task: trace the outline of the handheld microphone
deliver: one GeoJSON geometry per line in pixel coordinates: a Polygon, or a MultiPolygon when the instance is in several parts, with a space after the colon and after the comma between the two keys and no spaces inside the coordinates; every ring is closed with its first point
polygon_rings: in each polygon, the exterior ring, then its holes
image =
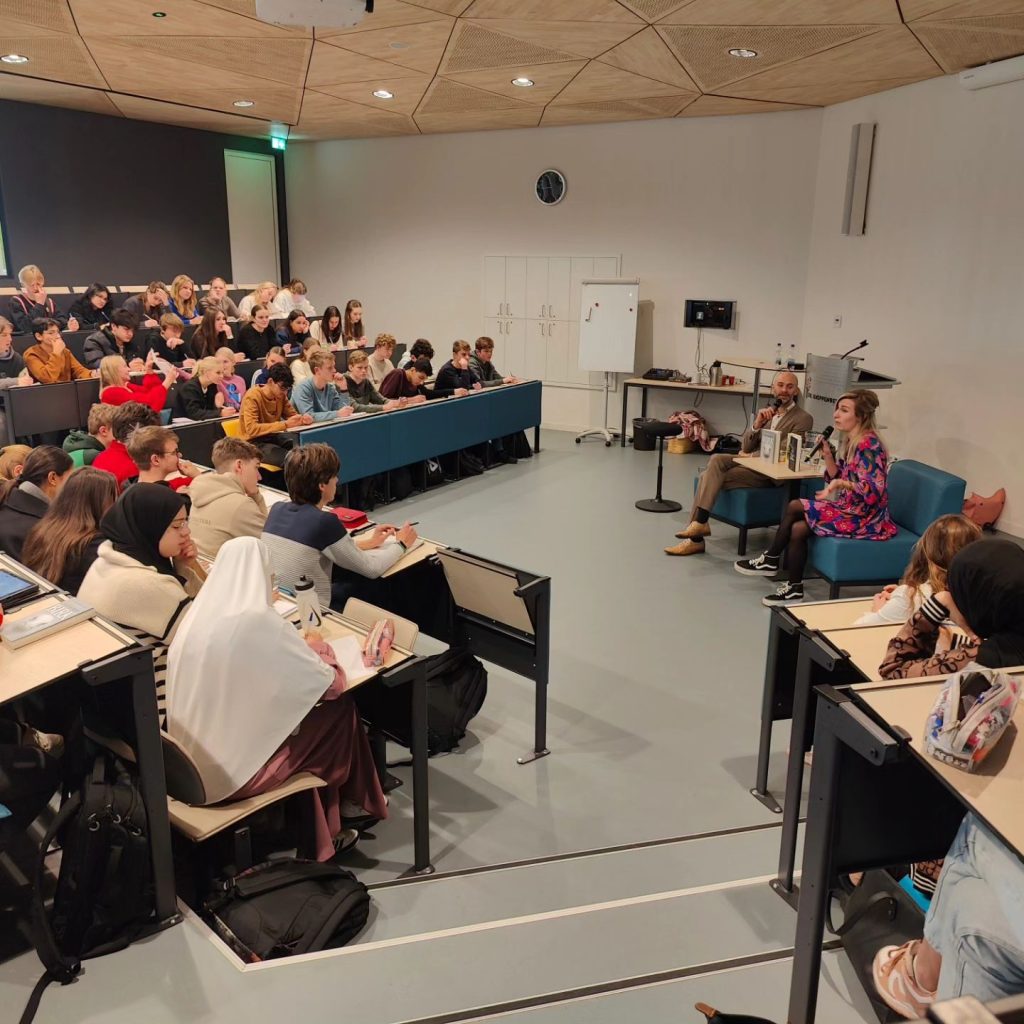
{"type": "Polygon", "coordinates": [[[814,455],[824,447],[828,440],[834,432],[834,426],[827,426],[816,443],[805,457],[805,462],[810,462],[814,455]]]}
{"type": "Polygon", "coordinates": [[[783,404],[783,398],[776,396],[771,403],[771,407],[775,410],[779,409],[783,404]]]}

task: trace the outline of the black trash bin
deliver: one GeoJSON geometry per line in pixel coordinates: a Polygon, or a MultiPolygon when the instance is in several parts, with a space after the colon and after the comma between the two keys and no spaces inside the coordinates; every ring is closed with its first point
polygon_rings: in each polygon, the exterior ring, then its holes
{"type": "Polygon", "coordinates": [[[635,450],[642,451],[653,451],[655,448],[655,438],[644,429],[647,424],[651,424],[660,422],[653,417],[638,417],[633,419],[633,446],[635,450]]]}

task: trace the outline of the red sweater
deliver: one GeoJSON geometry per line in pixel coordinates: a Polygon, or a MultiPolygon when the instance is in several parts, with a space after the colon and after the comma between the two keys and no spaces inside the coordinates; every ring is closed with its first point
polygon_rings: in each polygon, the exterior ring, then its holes
{"type": "Polygon", "coordinates": [[[159,413],[165,406],[167,398],[167,390],[158,376],[154,374],[146,374],[141,384],[130,382],[122,386],[110,386],[103,389],[100,395],[101,403],[119,406],[132,401],[143,403],[159,413]]]}
{"type": "Polygon", "coordinates": [[[125,482],[138,476],[139,470],[130,457],[124,444],[115,439],[104,451],[97,455],[92,464],[93,468],[107,471],[116,477],[120,489],[125,482]]]}

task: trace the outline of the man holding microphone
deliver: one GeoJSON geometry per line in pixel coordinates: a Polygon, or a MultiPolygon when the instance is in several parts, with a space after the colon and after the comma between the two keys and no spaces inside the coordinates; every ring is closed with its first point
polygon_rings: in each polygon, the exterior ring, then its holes
{"type": "Polygon", "coordinates": [[[742,465],[742,458],[754,456],[760,451],[761,430],[767,428],[780,431],[784,435],[791,433],[805,433],[813,427],[812,417],[797,404],[799,391],[797,376],[789,371],[780,371],[775,375],[772,385],[773,402],[757,413],[752,424],[743,432],[740,456],[720,454],[712,455],[700,481],[692,509],[692,520],[686,528],[675,535],[682,542],[665,550],[667,555],[680,556],[702,554],[705,550],[704,538],[710,534],[709,517],[720,491],[743,488],[775,486],[774,481],[742,465]]]}

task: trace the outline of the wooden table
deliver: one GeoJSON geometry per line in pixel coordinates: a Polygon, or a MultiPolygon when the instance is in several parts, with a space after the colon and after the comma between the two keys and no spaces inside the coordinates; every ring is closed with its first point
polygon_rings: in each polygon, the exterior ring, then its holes
{"type": "Polygon", "coordinates": [[[806,479],[822,479],[822,471],[820,467],[807,467],[792,471],[786,463],[769,461],[757,456],[744,457],[740,455],[735,457],[739,460],[738,464],[762,475],[778,484],[787,484],[789,500],[794,500],[800,497],[800,484],[806,479]]]}

